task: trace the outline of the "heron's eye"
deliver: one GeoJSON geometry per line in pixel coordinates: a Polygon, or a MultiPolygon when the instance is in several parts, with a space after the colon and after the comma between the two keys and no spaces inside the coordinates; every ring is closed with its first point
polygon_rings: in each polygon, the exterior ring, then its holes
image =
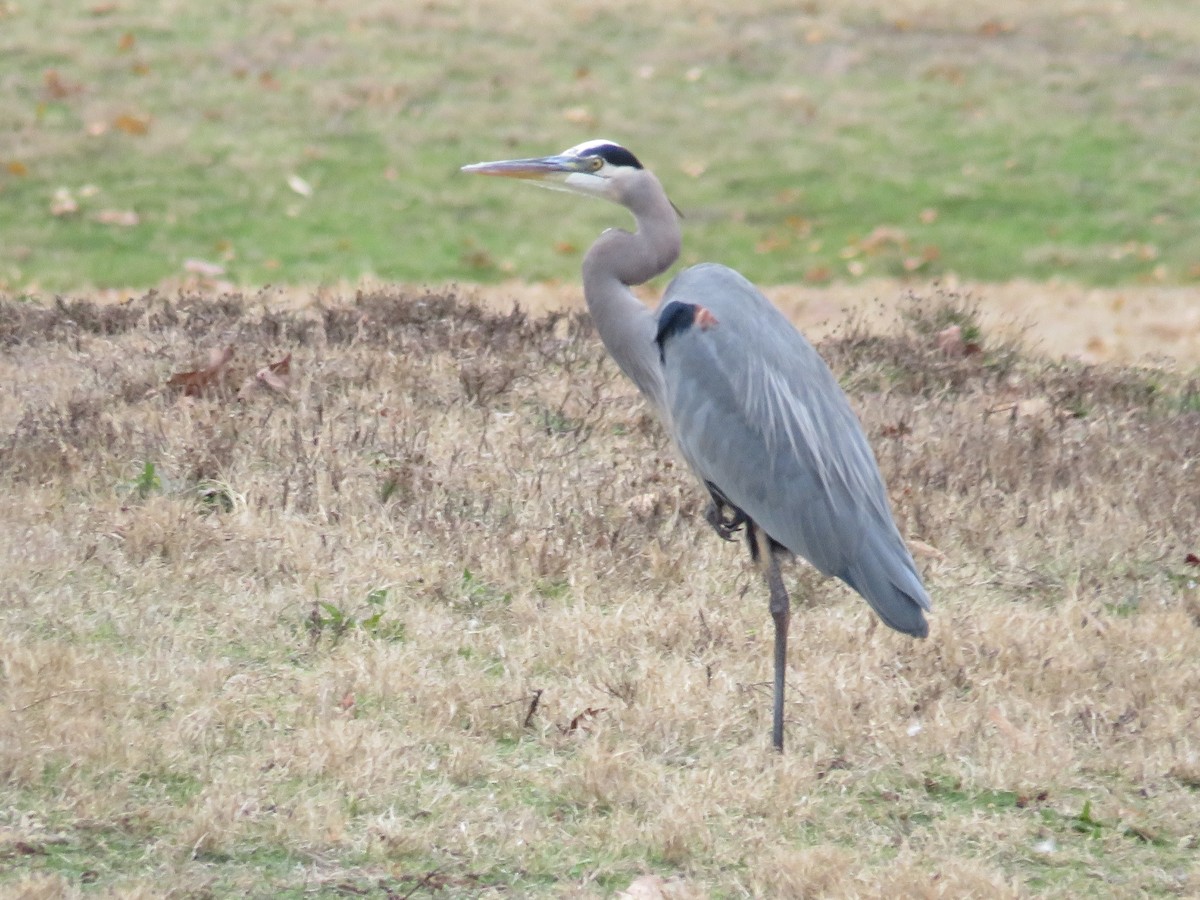
{"type": "Polygon", "coordinates": [[[604,160],[600,157],[596,156],[591,158],[589,164],[588,164],[591,171],[595,172],[600,170],[604,164],[604,160]]]}

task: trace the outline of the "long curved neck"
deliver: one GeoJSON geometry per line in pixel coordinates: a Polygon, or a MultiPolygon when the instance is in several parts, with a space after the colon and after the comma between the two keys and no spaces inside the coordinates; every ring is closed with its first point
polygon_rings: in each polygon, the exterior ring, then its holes
{"type": "Polygon", "coordinates": [[[656,321],[652,312],[632,294],[628,286],[640,284],[665,271],[674,263],[680,253],[681,237],[676,213],[654,174],[642,171],[617,199],[633,213],[637,226],[635,234],[616,228],[605,231],[589,250],[584,259],[582,271],[585,300],[603,343],[620,368],[652,403],[661,416],[665,411],[665,388],[655,341],[656,321]]]}

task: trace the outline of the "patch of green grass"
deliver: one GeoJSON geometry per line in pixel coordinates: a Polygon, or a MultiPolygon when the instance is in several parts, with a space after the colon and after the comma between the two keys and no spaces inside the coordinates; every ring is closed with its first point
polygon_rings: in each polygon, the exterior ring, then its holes
{"type": "Polygon", "coordinates": [[[1177,28],[1137,28],[1133,12],[1080,27],[1070,16],[1008,9],[1009,31],[988,31],[969,19],[898,21],[884,5],[875,13],[778,12],[765,4],[709,17],[683,17],[672,7],[641,9],[637,29],[614,10],[577,11],[536,3],[522,15],[441,15],[432,6],[388,12],[305,2],[278,8],[214,5],[167,14],[142,0],[96,13],[27,3],[5,11],[0,36],[0,126],[10,137],[0,147],[0,289],[146,286],[183,274],[189,258],[216,264],[233,283],[314,283],[368,275],[407,281],[576,278],[581,249],[621,212],[457,174],[458,165],[480,159],[549,152],[600,134],[628,143],[660,176],[686,216],[685,261],[722,260],[764,283],[952,272],[979,279],[1062,276],[1094,284],[1195,277],[1200,189],[1188,149],[1200,142],[1200,86],[1184,73],[1193,48],[1183,36],[1200,14],[1179,9],[1177,28]],[[57,190],[64,189],[78,208],[55,217],[49,210],[57,190]],[[136,213],[134,225],[105,224],[113,211],[136,213]]]}

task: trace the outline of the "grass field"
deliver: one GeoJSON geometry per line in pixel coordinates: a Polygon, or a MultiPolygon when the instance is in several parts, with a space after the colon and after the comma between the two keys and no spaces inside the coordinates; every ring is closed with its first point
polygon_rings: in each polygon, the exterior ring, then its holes
{"type": "Polygon", "coordinates": [[[0,481],[6,493],[0,532],[0,894],[7,896],[607,896],[646,875],[641,896],[1196,896],[1200,814],[1200,598],[1196,579],[1200,384],[1175,374],[1041,361],[982,333],[982,354],[952,359],[936,348],[935,332],[953,317],[973,328],[969,312],[953,297],[921,296],[899,334],[881,339],[851,328],[821,345],[862,413],[906,535],[914,539],[935,605],[931,638],[919,644],[877,627],[859,598],[797,564],[786,575],[802,606],[793,622],[787,754],[769,750],[770,627],[762,588],[739,547],[716,540],[702,520],[700,493],[583,320],[483,313],[444,295],[379,294],[284,314],[247,299],[3,305],[0,481]],[[227,375],[187,396],[166,383],[222,344],[236,348],[227,375]],[[268,389],[252,373],[290,354],[287,382],[268,389]]]}
{"type": "Polygon", "coordinates": [[[1187,897],[1200,895],[1200,418],[1200,174],[1200,9],[1184,2],[1079,0],[1062,9],[1016,0],[699,3],[397,2],[235,4],[96,0],[74,5],[0,0],[0,380],[0,768],[0,897],[634,897],[1187,897]],[[741,268],[813,335],[860,413],[935,604],[929,640],[917,643],[876,626],[862,599],[797,562],[784,573],[794,598],[786,755],[769,749],[771,627],[763,589],[741,546],[719,542],[703,521],[701,492],[576,308],[580,254],[620,211],[456,174],[462,162],[555,151],[599,134],[625,142],[656,169],[685,215],[685,263],[712,258],[741,268]],[[956,322],[981,345],[976,355],[946,354],[937,335],[956,322]],[[972,283],[982,306],[953,289],[972,283]]]}
{"type": "Polygon", "coordinates": [[[209,3],[100,1],[89,4],[0,3],[0,287],[16,293],[99,287],[145,287],[214,271],[236,285],[333,282],[365,275],[416,283],[574,276],[582,249],[609,217],[601,207],[566,210],[559,198],[494,190],[455,173],[465,161],[556,151],[598,134],[626,142],[660,173],[687,219],[686,261],[715,258],[751,272],[759,283],[824,282],[885,275],[923,279],[947,273],[988,281],[1055,277],[1086,283],[1189,283],[1200,279],[1200,181],[1194,159],[1200,140],[1200,8],[1181,2],[1078,2],[1057,13],[1026,2],[891,2],[688,4],[504,2],[209,3]]]}

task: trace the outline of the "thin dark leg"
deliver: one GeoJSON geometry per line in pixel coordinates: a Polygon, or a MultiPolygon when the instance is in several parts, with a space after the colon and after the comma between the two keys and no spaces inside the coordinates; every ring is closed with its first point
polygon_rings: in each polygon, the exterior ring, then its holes
{"type": "Polygon", "coordinates": [[[784,740],[784,706],[785,678],[787,663],[787,638],[790,616],[790,600],[780,572],[778,558],[763,534],[763,545],[759,551],[765,553],[765,573],[770,593],[770,611],[775,625],[774,670],[773,745],[777,751],[782,752],[784,740]]]}

